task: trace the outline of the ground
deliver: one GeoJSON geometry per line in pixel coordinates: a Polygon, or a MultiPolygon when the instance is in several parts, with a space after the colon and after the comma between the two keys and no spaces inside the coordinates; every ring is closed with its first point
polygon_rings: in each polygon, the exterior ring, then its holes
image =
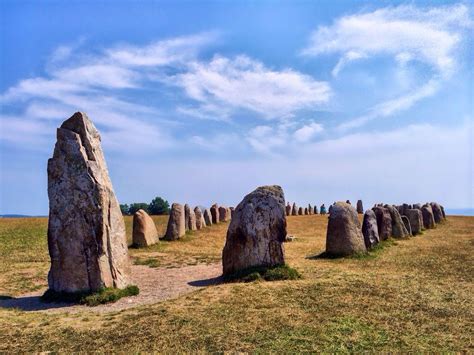
{"type": "MultiPolygon", "coordinates": [[[[123,306],[109,306],[100,308],[49,306],[26,308],[27,296],[44,292],[49,264],[46,239],[47,219],[0,219],[0,352],[94,351],[222,352],[226,351],[259,352],[348,351],[405,351],[425,352],[460,351],[473,352],[474,289],[473,285],[474,217],[449,217],[448,221],[420,236],[387,244],[384,248],[366,257],[335,259],[317,258],[324,251],[327,217],[313,215],[288,217],[288,232],[297,239],[285,244],[287,263],[302,273],[302,279],[289,281],[219,284],[220,260],[227,224],[222,224],[189,234],[179,242],[162,242],[148,249],[130,249],[136,275],[142,275],[142,295],[119,301],[123,306]],[[17,309],[5,308],[13,303],[17,305],[17,309]]],[[[164,233],[167,217],[154,217],[160,233],[164,233]]],[[[126,217],[127,230],[130,239],[131,218],[126,217]]]]}

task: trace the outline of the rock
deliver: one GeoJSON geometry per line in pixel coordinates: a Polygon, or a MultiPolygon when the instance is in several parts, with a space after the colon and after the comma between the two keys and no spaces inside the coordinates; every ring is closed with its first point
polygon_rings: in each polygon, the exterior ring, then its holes
{"type": "Polygon", "coordinates": [[[399,212],[398,211],[394,206],[390,205],[386,205],[385,207],[389,210],[392,221],[392,236],[395,238],[404,238],[409,236],[407,229],[406,229],[399,212]]]}
{"type": "Polygon", "coordinates": [[[404,216],[401,216],[401,218],[408,233],[408,235],[412,235],[412,231],[410,223],[408,217],[406,215],[402,215],[404,216]]]}
{"type": "Polygon", "coordinates": [[[234,207],[230,207],[229,210],[230,208],[230,218],[232,219],[234,215],[235,209],[234,207]]]}
{"type": "Polygon", "coordinates": [[[350,200],[346,200],[346,203],[350,205],[351,204],[350,200]]]}
{"type": "Polygon", "coordinates": [[[304,210],[304,215],[308,215],[309,213],[307,206],[304,210]]]}
{"type": "Polygon", "coordinates": [[[446,219],[446,216],[445,211],[443,206],[440,206],[442,211],[443,219],[446,219]]]}
{"type": "Polygon", "coordinates": [[[219,208],[217,204],[213,204],[210,209],[212,218],[212,223],[215,224],[219,223],[220,219],[219,212],[219,208]]]}
{"type": "Polygon", "coordinates": [[[185,204],[185,229],[188,230],[194,231],[197,230],[196,220],[196,216],[194,210],[189,207],[188,204],[185,204]]]}
{"type": "Polygon", "coordinates": [[[316,205],[314,207],[314,212],[313,210],[314,214],[318,214],[318,209],[316,205]]]}
{"type": "Polygon", "coordinates": [[[338,202],[332,206],[332,207],[328,222],[326,242],[326,252],[328,255],[339,256],[346,256],[358,253],[366,252],[366,248],[361,230],[361,226],[355,209],[350,204],[342,202],[338,202]]]}
{"type": "Polygon", "coordinates": [[[288,203],[286,207],[286,216],[290,216],[292,212],[292,208],[289,202],[288,203]]]}
{"type": "Polygon", "coordinates": [[[418,203],[413,205],[413,209],[416,209],[421,210],[422,206],[422,205],[418,203]]]}
{"type": "Polygon", "coordinates": [[[430,204],[432,208],[435,223],[440,223],[444,219],[443,214],[441,207],[438,203],[434,202],[431,202],[430,204]]]}
{"type": "Polygon", "coordinates": [[[170,241],[176,240],[185,235],[186,230],[185,227],[186,222],[185,219],[185,213],[183,205],[176,203],[172,203],[171,209],[167,227],[166,233],[163,239],[170,241]]]}
{"type": "Polygon", "coordinates": [[[356,207],[358,215],[359,214],[364,214],[364,212],[362,200],[358,200],[357,203],[356,207]]]}
{"type": "Polygon", "coordinates": [[[203,215],[206,226],[211,226],[213,222],[212,221],[212,215],[210,211],[210,209],[205,209],[203,215]]]}
{"type": "Polygon", "coordinates": [[[423,223],[422,214],[421,210],[417,209],[408,209],[406,210],[405,211],[405,215],[408,219],[410,224],[412,235],[416,235],[421,233],[423,228],[423,223]]]}
{"type": "Polygon", "coordinates": [[[302,207],[299,207],[298,210],[298,215],[303,215],[304,213],[304,211],[302,207]]]}
{"type": "Polygon", "coordinates": [[[367,210],[364,215],[362,226],[362,233],[364,237],[364,240],[366,248],[369,249],[373,247],[381,241],[379,237],[377,221],[375,213],[371,210],[367,210]]]}
{"type": "Polygon", "coordinates": [[[77,112],[63,123],[57,130],[57,140],[52,158],[48,160],[48,192],[49,202],[48,243],[51,265],[48,276],[49,289],[58,292],[93,292],[105,287],[124,288],[130,284],[130,265],[124,221],[108,172],[101,145],[100,135],[85,113],[77,112]]]}
{"type": "Polygon", "coordinates": [[[134,214],[133,219],[133,228],[132,237],[133,245],[139,247],[146,247],[154,244],[158,242],[158,233],[154,221],[142,208],[134,214]]]}
{"type": "Polygon", "coordinates": [[[295,202],[294,204],[293,202],[292,211],[292,215],[295,216],[298,214],[298,209],[295,202]]]}
{"type": "Polygon", "coordinates": [[[228,209],[225,207],[221,206],[220,208],[219,206],[219,221],[222,222],[227,222],[229,218],[228,217],[228,209]]]}
{"type": "Polygon", "coordinates": [[[223,274],[228,275],[252,267],[263,266],[270,267],[285,264],[283,243],[287,234],[286,229],[285,201],[283,191],[280,186],[262,186],[245,196],[236,208],[234,217],[230,223],[227,233],[226,242],[222,255],[223,269],[223,274]]]}
{"type": "Polygon", "coordinates": [[[206,223],[201,209],[197,205],[194,209],[194,211],[196,222],[196,229],[199,230],[204,229],[202,228],[206,227],[206,223]]]}
{"type": "Polygon", "coordinates": [[[327,213],[326,208],[324,204],[323,203],[320,207],[320,213],[321,215],[325,215],[327,213]]]}
{"type": "Polygon", "coordinates": [[[381,206],[377,206],[372,209],[376,215],[378,230],[379,237],[381,241],[388,239],[392,234],[392,224],[391,215],[388,209],[381,206]]]}
{"type": "Polygon", "coordinates": [[[428,204],[424,204],[421,210],[423,219],[423,224],[426,229],[430,229],[435,227],[435,222],[433,213],[431,205],[428,204]]]}
{"type": "Polygon", "coordinates": [[[312,204],[308,204],[308,214],[311,215],[313,214],[313,209],[311,205],[312,204]]]}

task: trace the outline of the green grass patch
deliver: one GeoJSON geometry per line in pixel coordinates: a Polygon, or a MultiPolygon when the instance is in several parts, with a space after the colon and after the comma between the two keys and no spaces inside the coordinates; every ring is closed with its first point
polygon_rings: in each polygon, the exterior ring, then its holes
{"type": "Polygon", "coordinates": [[[62,302],[83,304],[89,306],[96,306],[100,304],[111,303],[118,301],[121,298],[131,296],[139,295],[139,288],[133,284],[123,289],[111,288],[104,288],[94,293],[84,292],[75,292],[71,293],[65,292],[58,292],[48,289],[41,297],[42,302],[62,302]]]}
{"type": "Polygon", "coordinates": [[[259,280],[269,281],[286,280],[293,280],[301,278],[300,273],[296,269],[292,268],[285,264],[273,267],[267,267],[263,266],[259,267],[253,267],[242,270],[230,275],[224,276],[224,282],[251,282],[259,280]]]}
{"type": "Polygon", "coordinates": [[[134,260],[134,265],[144,265],[148,266],[152,268],[156,268],[160,266],[160,263],[158,259],[154,258],[137,258],[135,259],[134,260]]]}

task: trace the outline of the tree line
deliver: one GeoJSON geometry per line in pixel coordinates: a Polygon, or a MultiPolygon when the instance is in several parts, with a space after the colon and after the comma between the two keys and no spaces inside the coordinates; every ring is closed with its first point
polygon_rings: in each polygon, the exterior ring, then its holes
{"type": "Polygon", "coordinates": [[[160,197],[155,197],[149,204],[145,203],[140,203],[124,204],[120,204],[120,208],[123,215],[132,215],[140,209],[142,209],[151,215],[165,215],[169,214],[170,208],[168,201],[160,197]]]}

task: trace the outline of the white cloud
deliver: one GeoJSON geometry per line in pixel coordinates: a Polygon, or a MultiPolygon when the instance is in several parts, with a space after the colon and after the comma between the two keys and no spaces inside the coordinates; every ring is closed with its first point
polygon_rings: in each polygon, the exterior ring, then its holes
{"type": "Polygon", "coordinates": [[[217,56],[207,63],[201,62],[195,62],[190,65],[189,71],[176,76],[176,84],[182,87],[190,98],[204,104],[200,108],[210,106],[225,111],[229,107],[235,109],[244,109],[256,112],[266,119],[288,117],[301,109],[321,106],[328,101],[331,93],[328,83],[315,80],[311,77],[290,69],[280,71],[276,71],[268,68],[262,63],[245,56],[239,56],[233,59],[217,56]]]}
{"type": "Polygon", "coordinates": [[[299,142],[307,142],[311,140],[313,138],[319,133],[321,133],[324,129],[322,125],[318,123],[314,122],[311,123],[306,125],[305,125],[297,130],[293,133],[294,138],[299,142]]]}
{"type": "Polygon", "coordinates": [[[472,23],[469,12],[469,8],[463,4],[425,8],[408,5],[378,9],[372,12],[360,13],[344,16],[336,20],[332,25],[319,27],[312,35],[308,47],[304,49],[303,54],[310,56],[317,56],[325,54],[341,54],[340,58],[332,72],[333,76],[337,76],[342,69],[354,60],[379,56],[392,56],[401,68],[414,61],[421,63],[431,71],[432,75],[428,82],[399,96],[380,103],[371,108],[361,117],[344,124],[340,127],[344,129],[357,127],[377,117],[385,117],[409,108],[424,98],[434,95],[442,85],[444,81],[449,79],[457,68],[458,60],[458,51],[466,35],[466,30],[472,28],[472,23]]]}

